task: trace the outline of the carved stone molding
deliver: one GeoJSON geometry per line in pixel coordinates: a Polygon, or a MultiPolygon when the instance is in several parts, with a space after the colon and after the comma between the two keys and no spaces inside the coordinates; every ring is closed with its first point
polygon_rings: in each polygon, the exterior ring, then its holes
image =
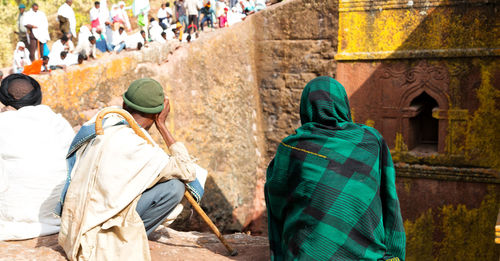
{"type": "Polygon", "coordinates": [[[428,9],[434,7],[452,6],[465,5],[486,5],[489,1],[479,0],[448,0],[444,2],[439,0],[372,0],[339,0],[339,12],[380,11],[390,9],[410,9],[414,8],[423,9],[428,9]]]}
{"type": "MultiPolygon", "coordinates": [[[[448,86],[450,80],[448,72],[446,67],[440,66],[432,65],[425,61],[421,61],[415,66],[410,68],[400,69],[390,66],[384,68],[381,73],[380,78],[385,79],[395,78],[399,78],[398,82],[402,83],[398,87],[405,89],[410,88],[417,86],[429,85],[432,86],[448,86]]],[[[441,92],[446,90],[440,90],[441,92]]]]}

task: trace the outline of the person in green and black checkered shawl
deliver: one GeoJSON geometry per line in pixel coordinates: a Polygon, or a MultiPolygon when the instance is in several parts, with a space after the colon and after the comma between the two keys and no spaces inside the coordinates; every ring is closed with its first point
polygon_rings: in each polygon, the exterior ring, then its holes
{"type": "Polygon", "coordinates": [[[348,99],[344,88],[340,83],[329,77],[318,77],[307,84],[301,97],[300,112],[302,126],[279,144],[276,155],[268,167],[265,188],[266,203],[268,211],[268,227],[272,260],[404,260],[406,239],[395,184],[395,172],[390,152],[382,136],[373,128],[352,122],[348,99]]]}

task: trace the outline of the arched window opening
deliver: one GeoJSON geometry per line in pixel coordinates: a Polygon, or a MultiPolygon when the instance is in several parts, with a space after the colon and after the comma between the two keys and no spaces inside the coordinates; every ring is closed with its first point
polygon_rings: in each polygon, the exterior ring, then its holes
{"type": "Polygon", "coordinates": [[[410,106],[415,113],[415,117],[410,118],[410,141],[409,148],[412,152],[423,153],[437,153],[439,124],[438,120],[432,117],[433,110],[438,108],[437,102],[425,92],[422,93],[411,102],[410,106]]]}

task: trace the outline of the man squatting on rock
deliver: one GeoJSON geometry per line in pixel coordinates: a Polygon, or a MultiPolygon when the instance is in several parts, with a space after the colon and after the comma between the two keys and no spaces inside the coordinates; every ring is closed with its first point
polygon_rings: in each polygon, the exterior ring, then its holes
{"type": "Polygon", "coordinates": [[[103,121],[104,134],[95,136],[95,117],[84,125],[73,140],[68,153],[68,170],[71,174],[63,191],[57,211],[62,211],[59,242],[70,260],[150,260],[147,236],[155,230],[160,224],[178,214],[178,205],[183,197],[186,183],[196,179],[196,167],[183,144],[175,140],[164,124],[170,110],[169,101],[165,98],[161,84],[152,79],[146,78],[134,81],[123,96],[123,108],[130,113],[146,136],[150,137],[147,132],[154,123],[173,156],[169,156],[156,144],[150,145],[133,131],[122,118],[114,114],[108,114],[103,121]]]}

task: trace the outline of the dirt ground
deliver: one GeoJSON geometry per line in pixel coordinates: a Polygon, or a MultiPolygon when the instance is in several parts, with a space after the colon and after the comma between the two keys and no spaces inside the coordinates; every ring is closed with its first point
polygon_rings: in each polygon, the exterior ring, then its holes
{"type": "MultiPolygon", "coordinates": [[[[239,254],[233,257],[228,255],[227,251],[219,241],[216,236],[210,233],[188,232],[181,232],[166,228],[161,228],[152,235],[153,240],[149,241],[151,256],[153,261],[166,260],[208,260],[212,261],[227,260],[269,260],[269,248],[267,238],[239,233],[224,236],[231,246],[237,249],[239,254]]],[[[22,261],[26,260],[51,261],[67,260],[64,252],[57,242],[57,234],[54,235],[19,241],[0,241],[0,261],[12,261],[10,260],[22,261]]]]}

